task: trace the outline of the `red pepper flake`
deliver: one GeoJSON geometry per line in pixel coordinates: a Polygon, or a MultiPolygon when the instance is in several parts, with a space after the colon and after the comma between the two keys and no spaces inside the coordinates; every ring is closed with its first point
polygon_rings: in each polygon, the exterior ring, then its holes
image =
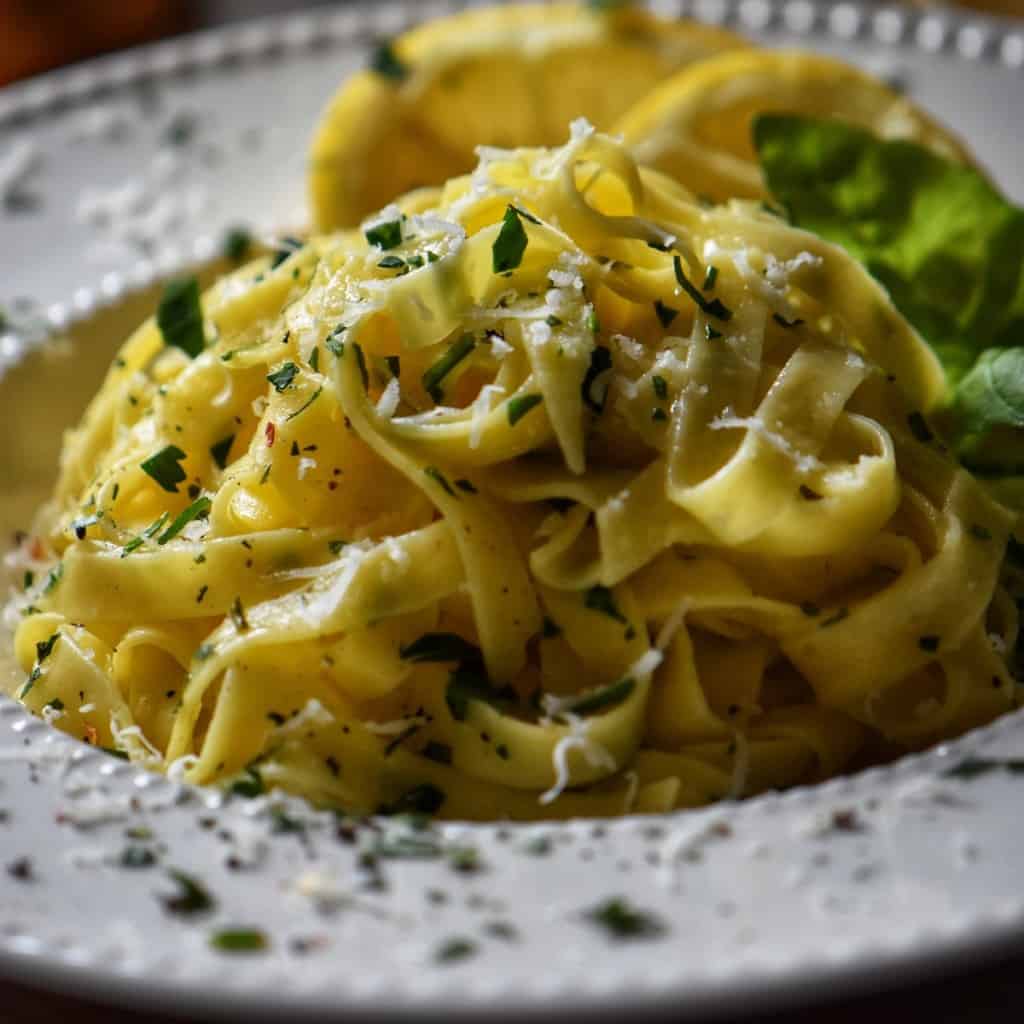
{"type": "Polygon", "coordinates": [[[272,447],[274,444],[276,436],[276,427],[273,421],[268,421],[265,428],[266,443],[268,447],[272,447]]]}

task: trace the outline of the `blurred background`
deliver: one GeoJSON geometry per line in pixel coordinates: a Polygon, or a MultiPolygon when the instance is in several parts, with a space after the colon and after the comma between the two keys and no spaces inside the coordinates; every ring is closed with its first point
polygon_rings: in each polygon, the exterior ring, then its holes
{"type": "MultiPolygon", "coordinates": [[[[102,53],[193,30],[244,19],[324,5],[326,0],[253,0],[0,0],[0,85],[102,53]]],[[[1024,0],[961,0],[962,5],[995,13],[1024,16],[1024,0]]],[[[928,0],[916,0],[919,6],[942,6],[928,0]]]]}

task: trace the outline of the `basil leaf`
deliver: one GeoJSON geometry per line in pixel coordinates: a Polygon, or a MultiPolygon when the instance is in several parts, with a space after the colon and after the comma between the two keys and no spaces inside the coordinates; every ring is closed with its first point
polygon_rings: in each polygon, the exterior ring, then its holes
{"type": "Polygon", "coordinates": [[[177,493],[179,483],[183,482],[188,476],[180,464],[186,457],[186,453],[175,445],[169,445],[141,463],[140,468],[156,482],[163,490],[173,493],[177,493]]]}
{"type": "Polygon", "coordinates": [[[205,339],[197,278],[191,277],[171,281],[165,288],[158,307],[156,320],[166,346],[179,348],[195,359],[205,348],[205,339]]]}
{"type": "Polygon", "coordinates": [[[1024,347],[1002,349],[989,349],[982,353],[973,367],[958,385],[952,399],[952,411],[958,435],[958,450],[963,460],[974,468],[1017,472],[1022,462],[1020,436],[1013,432],[1024,427],[1024,347]]]}
{"type": "MultiPolygon", "coordinates": [[[[754,140],[769,189],[788,208],[793,222],[843,246],[887,288],[896,306],[932,346],[943,365],[953,393],[951,430],[960,453],[973,457],[986,446],[986,435],[1024,426],[1024,391],[1016,379],[1024,363],[1014,350],[1024,339],[1024,211],[1005,200],[977,170],[951,162],[912,142],[880,140],[867,131],[842,122],[763,114],[754,123],[754,140]]],[[[1008,454],[998,443],[984,454],[984,460],[1009,469],[1008,454]]]]}
{"type": "Polygon", "coordinates": [[[528,243],[528,237],[522,224],[520,211],[516,207],[509,205],[504,215],[501,229],[492,246],[492,268],[494,273],[505,273],[513,270],[520,265],[528,243]]]}

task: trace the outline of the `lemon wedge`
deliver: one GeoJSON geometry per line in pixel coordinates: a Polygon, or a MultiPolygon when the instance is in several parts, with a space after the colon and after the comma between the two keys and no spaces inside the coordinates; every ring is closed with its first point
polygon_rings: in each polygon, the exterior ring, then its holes
{"type": "Polygon", "coordinates": [[[579,116],[606,130],[643,95],[679,69],[719,53],[750,45],[726,30],[684,21],[669,21],[629,6],[601,11],[598,5],[559,3],[476,8],[419,26],[381,46],[371,59],[371,66],[348,79],[330,102],[319,123],[311,149],[308,185],[314,228],[323,232],[351,225],[413,188],[438,184],[474,168],[476,146],[558,145],[566,138],[569,123],[579,116]]]}

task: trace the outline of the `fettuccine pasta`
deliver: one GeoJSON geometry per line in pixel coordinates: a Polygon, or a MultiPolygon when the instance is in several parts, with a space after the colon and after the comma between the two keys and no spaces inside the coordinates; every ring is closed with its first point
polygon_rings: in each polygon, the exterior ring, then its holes
{"type": "Polygon", "coordinates": [[[844,250],[797,228],[755,201],[703,206],[678,183],[637,165],[622,144],[578,121],[562,149],[483,150],[475,173],[403,199],[354,231],[314,239],[239,269],[193,304],[182,286],[125,345],[79,427],[67,437],[58,487],[39,524],[54,561],[25,599],[15,647],[27,677],[17,695],[71,734],[192,782],[290,790],[353,813],[406,810],[477,819],[658,812],[815,780],[959,733],[1012,707],[1015,686],[1006,663],[1019,627],[1003,559],[1014,518],[947,454],[926,423],[945,386],[936,358],[874,280],[844,250]]]}

